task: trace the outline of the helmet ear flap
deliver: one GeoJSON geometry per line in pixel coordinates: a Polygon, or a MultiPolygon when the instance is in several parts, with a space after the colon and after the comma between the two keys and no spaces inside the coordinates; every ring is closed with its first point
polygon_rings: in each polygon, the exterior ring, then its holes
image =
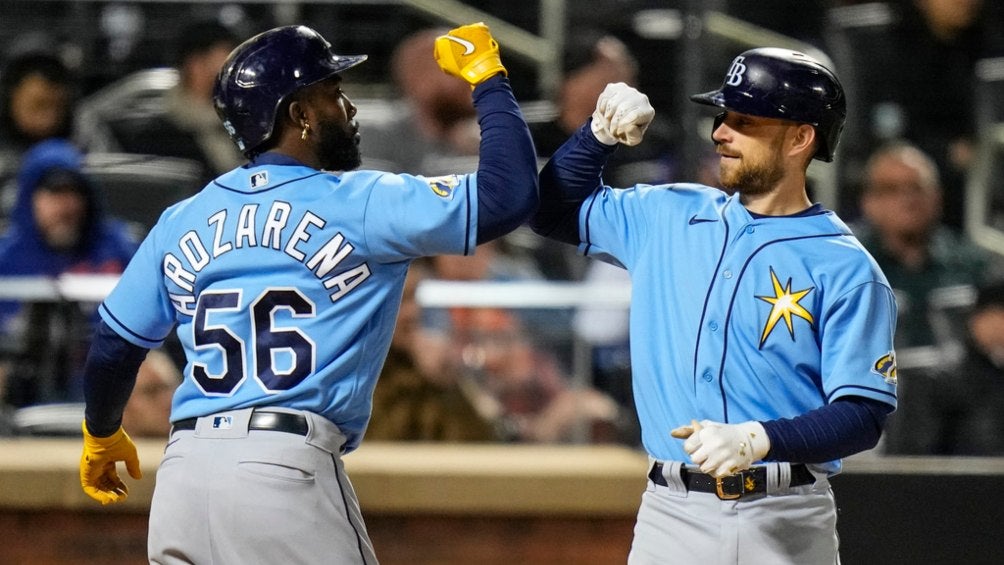
{"type": "Polygon", "coordinates": [[[714,140],[714,133],[724,122],[727,116],[727,111],[724,111],[717,114],[714,119],[713,126],[711,130],[711,136],[713,142],[714,140]]]}

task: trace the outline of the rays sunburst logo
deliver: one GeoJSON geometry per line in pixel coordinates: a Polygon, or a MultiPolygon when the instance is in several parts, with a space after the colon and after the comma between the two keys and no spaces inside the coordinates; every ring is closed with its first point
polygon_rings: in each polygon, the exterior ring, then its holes
{"type": "Polygon", "coordinates": [[[791,291],[792,281],[789,277],[783,287],[772,267],[770,273],[773,295],[755,296],[759,299],[771,305],[771,309],[768,316],[761,335],[759,346],[762,347],[765,342],[779,322],[783,320],[793,342],[795,338],[793,321],[795,317],[805,320],[813,327],[815,319],[805,306],[800,303],[815,287],[809,287],[801,290],[791,291]]]}

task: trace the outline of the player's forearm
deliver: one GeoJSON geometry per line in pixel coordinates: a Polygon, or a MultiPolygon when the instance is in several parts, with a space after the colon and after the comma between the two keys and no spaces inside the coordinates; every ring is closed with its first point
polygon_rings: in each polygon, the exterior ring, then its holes
{"type": "Polygon", "coordinates": [[[530,220],[530,224],[534,231],[542,236],[572,244],[579,244],[578,223],[579,209],[583,201],[602,185],[601,175],[606,162],[617,146],[604,145],[595,139],[588,122],[556,151],[540,173],[540,206],[530,220]]]}
{"type": "Polygon", "coordinates": [[[481,129],[479,164],[477,173],[478,193],[478,227],[477,240],[479,244],[494,239],[512,231],[525,221],[538,204],[536,153],[529,130],[506,78],[500,74],[475,87],[473,95],[481,129]]]}
{"type": "Polygon", "coordinates": [[[84,394],[86,403],[85,416],[88,430],[96,437],[105,437],[111,435],[120,428],[123,411],[135,383],[138,370],[146,355],[148,350],[132,344],[122,338],[102,321],[95,332],[84,370],[84,394]]]}
{"type": "Polygon", "coordinates": [[[886,403],[861,397],[845,397],[825,406],[790,419],[779,419],[762,422],[770,440],[771,448],[765,460],[811,463],[820,463],[839,459],[874,447],[879,440],[888,415],[892,407],[886,403]]]}

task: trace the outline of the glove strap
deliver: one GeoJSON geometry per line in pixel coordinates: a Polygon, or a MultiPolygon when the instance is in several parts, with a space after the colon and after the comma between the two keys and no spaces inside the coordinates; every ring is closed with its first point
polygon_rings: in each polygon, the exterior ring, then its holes
{"type": "Polygon", "coordinates": [[[487,52],[474,59],[464,67],[461,71],[462,76],[473,86],[499,73],[507,77],[507,72],[499,58],[497,52],[487,52]]]}

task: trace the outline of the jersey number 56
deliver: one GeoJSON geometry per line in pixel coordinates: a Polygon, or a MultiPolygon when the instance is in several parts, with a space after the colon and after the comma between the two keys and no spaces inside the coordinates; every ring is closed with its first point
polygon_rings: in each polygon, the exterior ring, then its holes
{"type": "Polygon", "coordinates": [[[222,372],[213,375],[205,363],[193,361],[193,378],[206,395],[223,396],[232,394],[247,378],[246,362],[248,347],[252,353],[252,372],[258,382],[267,392],[279,392],[295,386],[314,371],[315,343],[298,328],[276,326],[275,313],[280,310],[288,310],[293,318],[314,317],[315,305],[295,288],[271,288],[266,290],[247,306],[245,313],[237,323],[225,324],[211,324],[210,319],[212,313],[237,312],[241,310],[242,290],[207,291],[199,295],[193,322],[193,342],[196,350],[217,349],[222,356],[222,372]]]}

